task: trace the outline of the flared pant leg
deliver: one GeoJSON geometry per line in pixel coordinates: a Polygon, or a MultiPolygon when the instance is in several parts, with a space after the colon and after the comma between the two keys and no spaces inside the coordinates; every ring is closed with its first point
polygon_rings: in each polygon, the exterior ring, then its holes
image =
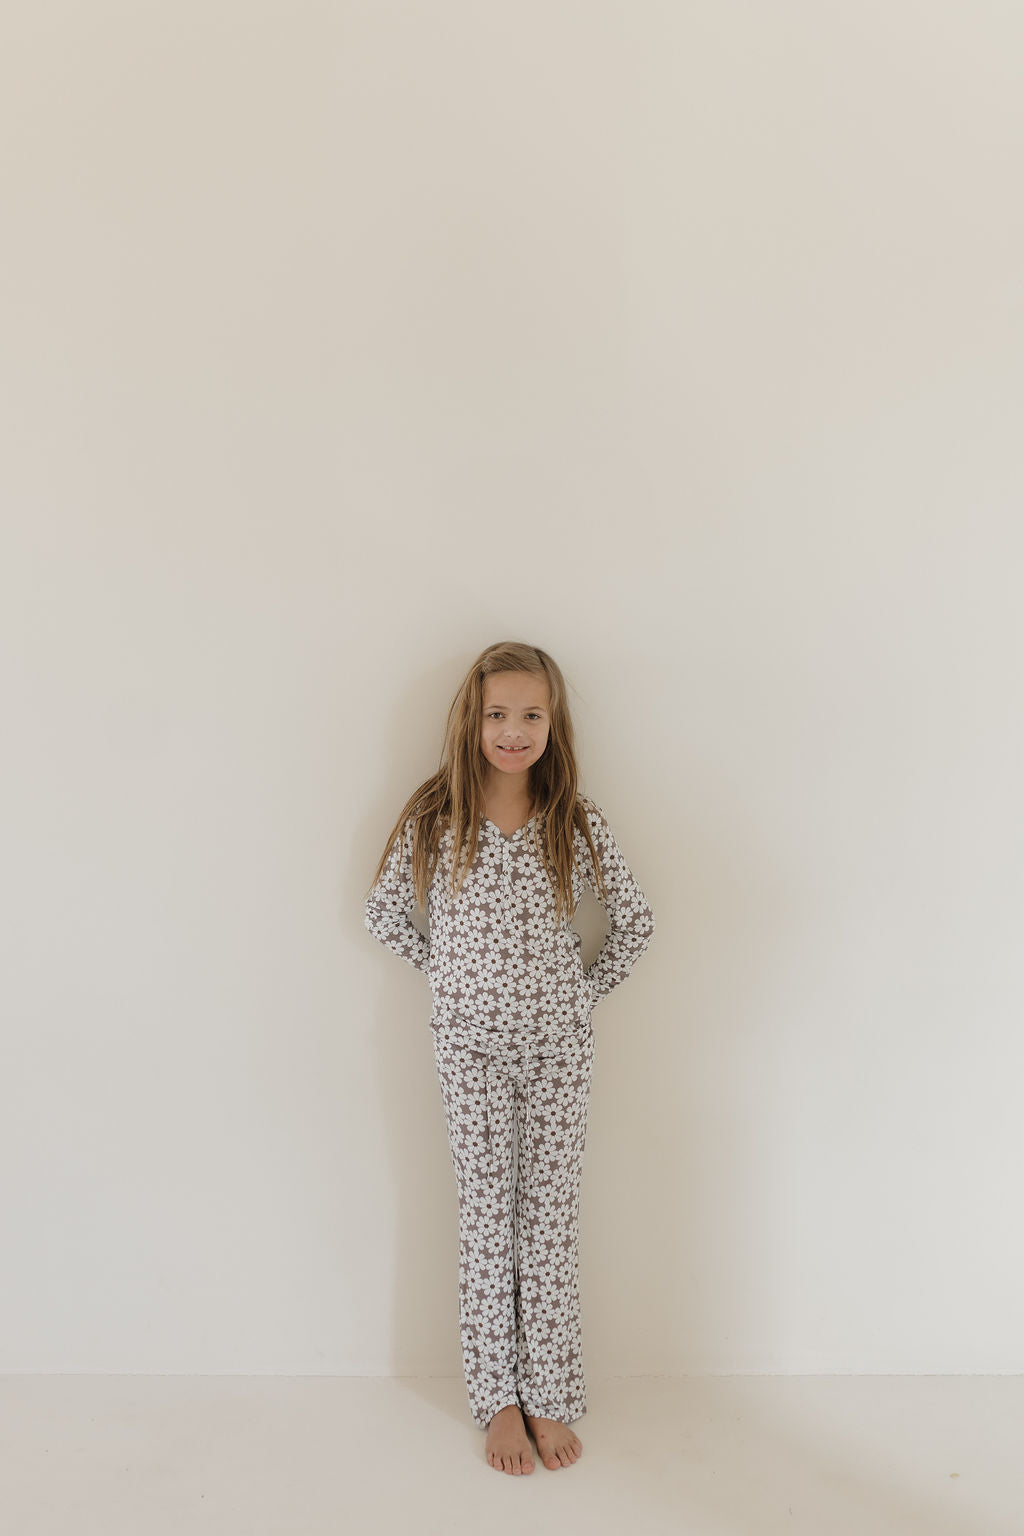
{"type": "Polygon", "coordinates": [[[579,1203],[594,1050],[593,1030],[587,1017],[575,1034],[528,1049],[529,1090],[515,1101],[520,1154],[515,1192],[517,1379],[521,1407],[530,1414],[572,1423],[586,1412],[579,1277],[579,1203]]]}
{"type": "Polygon", "coordinates": [[[503,1036],[458,1019],[441,1021],[434,1026],[434,1050],[458,1190],[459,1210],[459,1316],[464,1369],[471,1414],[484,1427],[499,1409],[517,1401],[528,1413],[573,1422],[587,1410],[582,1354],[578,1229],[580,1187],[594,1049],[589,1015],[574,1029],[551,1035],[503,1036]]]}

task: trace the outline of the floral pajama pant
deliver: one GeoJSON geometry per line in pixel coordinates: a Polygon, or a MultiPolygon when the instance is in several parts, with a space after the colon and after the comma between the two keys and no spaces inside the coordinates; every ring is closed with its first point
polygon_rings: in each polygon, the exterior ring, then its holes
{"type": "Polygon", "coordinates": [[[460,1255],[459,1268],[460,1333],[468,1398],[474,1421],[484,1428],[500,1408],[517,1402],[530,1414],[572,1423],[586,1412],[586,1390],[582,1358],[578,1247],[579,1196],[594,1051],[593,1029],[589,1012],[573,1026],[509,1033],[484,1029],[457,1016],[432,1020],[434,1050],[458,1190],[460,1255]]]}

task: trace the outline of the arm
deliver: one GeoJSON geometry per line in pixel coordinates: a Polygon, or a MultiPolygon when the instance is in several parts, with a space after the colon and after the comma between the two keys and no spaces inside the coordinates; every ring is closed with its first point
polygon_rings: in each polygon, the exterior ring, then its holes
{"type": "Polygon", "coordinates": [[[588,851],[584,861],[584,880],[605,909],[611,929],[586,973],[592,984],[595,1002],[620,984],[649,945],[655,926],[654,914],[616,842],[604,813],[596,803],[588,799],[585,803],[589,825],[608,894],[606,900],[598,893],[588,851]]]}
{"type": "Polygon", "coordinates": [[[415,903],[412,875],[412,818],[408,818],[393,844],[379,882],[373,887],[365,903],[364,926],[376,939],[419,970],[426,972],[430,946],[429,941],[413,924],[410,915],[415,903]]]}

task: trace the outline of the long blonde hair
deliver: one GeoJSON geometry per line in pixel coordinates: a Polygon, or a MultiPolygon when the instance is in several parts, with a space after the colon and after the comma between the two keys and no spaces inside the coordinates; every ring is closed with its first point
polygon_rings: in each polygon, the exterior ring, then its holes
{"type": "Polygon", "coordinates": [[[549,736],[543,754],[528,770],[533,837],[555,895],[556,923],[572,910],[573,833],[578,828],[586,839],[600,893],[607,894],[579,790],[574,734],[563,674],[549,654],[538,647],[512,641],[489,645],[471,665],[449,709],[439,769],[416,788],[397,817],[371,883],[378,883],[397,839],[403,838],[406,821],[412,816],[412,867],[415,898],[422,912],[437,864],[441,836],[449,826],[452,832],[451,895],[456,897],[476,856],[480,822],[485,813],[485,760],[481,749],[484,679],[496,672],[522,672],[545,678],[549,692],[549,736]]]}

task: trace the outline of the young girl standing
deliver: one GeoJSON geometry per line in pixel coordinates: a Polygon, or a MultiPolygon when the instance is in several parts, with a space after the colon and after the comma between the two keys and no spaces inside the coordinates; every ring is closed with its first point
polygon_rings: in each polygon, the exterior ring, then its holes
{"type": "Polygon", "coordinates": [[[578,1274],[579,1195],[594,1048],[593,1005],[623,981],[654,935],[654,916],[597,803],[579,792],[574,737],[563,675],[546,651],[509,641],[489,647],[472,664],[449,710],[441,767],[412,793],[389,836],[365,905],[365,926],[378,940],[428,976],[431,992],[433,1045],[458,1191],[460,1334],[472,1419],[487,1431],[485,1457],[494,1468],[517,1475],[534,1471],[528,1429],[547,1468],[575,1463],[583,1446],[569,1426],[586,1412],[578,1274]],[[579,934],[569,925],[586,886],[608,913],[609,932],[591,967],[583,969],[579,934]],[[411,921],[412,905],[429,912],[429,940],[411,921]]]}

